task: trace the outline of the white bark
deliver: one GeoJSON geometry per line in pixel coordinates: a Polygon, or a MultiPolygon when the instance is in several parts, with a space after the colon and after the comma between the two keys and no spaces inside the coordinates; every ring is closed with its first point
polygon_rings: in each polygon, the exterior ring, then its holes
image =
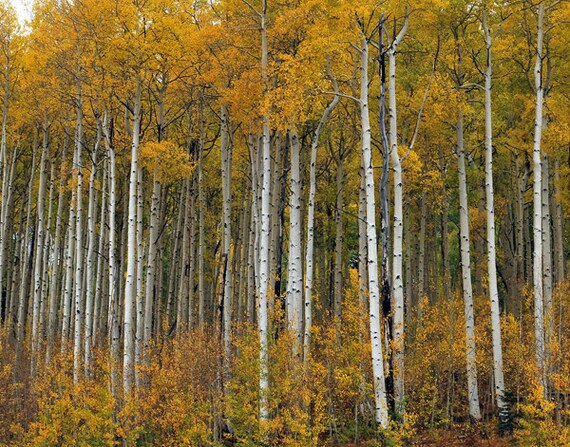
{"type": "Polygon", "coordinates": [[[469,410],[469,415],[473,420],[478,421],[481,417],[478,393],[474,317],[472,283],[471,279],[470,256],[469,219],[469,212],[467,190],[467,185],[463,133],[463,112],[459,110],[457,116],[457,152],[459,183],[460,221],[460,249],[463,293],[465,317],[466,339],[466,352],[469,410]]]}
{"type": "Polygon", "coordinates": [[[17,350],[17,355],[16,364],[20,364],[19,359],[23,345],[25,333],[27,314],[28,316],[28,302],[27,289],[30,264],[32,260],[33,250],[29,240],[31,221],[31,213],[33,197],[33,189],[35,173],[36,157],[38,148],[37,137],[36,133],[33,145],[32,154],[32,161],[30,179],[28,183],[27,195],[26,218],[26,223],[24,227],[24,235],[21,247],[21,253],[20,283],[18,293],[17,341],[18,343],[17,350]]]}
{"type": "MultiPolygon", "coordinates": [[[[318,143],[325,124],[332,111],[339,101],[341,97],[337,94],[327,106],[324,111],[317,127],[314,132],[311,147],[311,153],[309,179],[309,192],[307,212],[307,238],[305,260],[305,267],[304,304],[304,348],[303,355],[305,364],[308,361],[310,352],[312,321],[312,293],[314,270],[314,238],[315,226],[314,222],[315,206],[316,184],[316,166],[318,143]]],[[[338,84],[331,78],[336,93],[338,93],[338,84]]]]}
{"type": "Polygon", "coordinates": [[[375,199],[374,177],[372,161],[371,144],[371,133],[368,102],[368,64],[369,60],[368,41],[364,36],[361,43],[361,72],[360,110],[362,133],[362,141],[361,146],[365,180],[367,245],[368,253],[368,290],[370,302],[370,336],[372,348],[373,385],[375,401],[375,422],[384,428],[388,428],[388,411],[386,397],[382,347],[383,334],[381,330],[380,297],[379,293],[377,247],[375,199]]]}
{"type": "Polygon", "coordinates": [[[499,298],[497,280],[495,229],[494,195],[493,174],[493,142],[491,89],[492,81],[492,38],[486,22],[486,12],[484,12],[482,24],[484,28],[487,57],[484,88],[485,96],[485,182],[486,204],[487,238],[488,284],[491,312],[491,321],[493,352],[493,364],[495,395],[500,418],[502,424],[508,424],[509,414],[505,396],[500,318],[499,298]]]}
{"type": "MultiPolygon", "coordinates": [[[[267,111],[262,118],[262,137],[261,141],[262,155],[261,212],[259,230],[259,246],[258,291],[258,326],[260,345],[260,363],[259,386],[260,391],[259,414],[260,420],[267,420],[269,416],[267,405],[269,383],[268,334],[268,315],[267,311],[269,272],[269,238],[271,218],[270,207],[271,173],[271,156],[269,122],[269,117],[267,111]]],[[[261,25],[261,67],[262,79],[266,93],[268,88],[268,58],[267,35],[267,0],[262,0],[261,25]]]]}
{"type": "Polygon", "coordinates": [[[90,374],[92,355],[91,353],[93,345],[92,341],[93,327],[94,280],[95,282],[94,270],[95,258],[94,260],[96,236],[95,223],[96,215],[95,184],[97,161],[97,156],[101,142],[102,135],[102,131],[99,119],[97,119],[97,132],[94,150],[92,156],[92,163],[89,181],[89,196],[87,222],[88,239],[86,259],[85,322],[84,347],[84,363],[86,375],[90,374]]]}
{"type": "Polygon", "coordinates": [[[78,80],[78,94],[77,117],[75,147],[76,155],[76,163],[75,167],[77,180],[76,205],[75,253],[75,293],[74,344],[73,357],[74,361],[73,374],[74,384],[77,384],[79,379],[80,363],[82,325],[83,299],[83,290],[82,286],[83,274],[83,246],[82,229],[83,231],[82,206],[83,176],[82,163],[83,129],[83,121],[82,98],[81,87],[78,80]]]}
{"type": "Polygon", "coordinates": [[[389,123],[390,151],[394,177],[393,244],[392,275],[393,298],[392,305],[393,318],[392,322],[394,383],[394,398],[396,415],[402,415],[405,409],[404,400],[404,301],[403,274],[403,188],[401,159],[398,153],[396,77],[396,55],[398,46],[407,31],[408,17],[406,16],[403,27],[393,41],[388,49],[389,81],[389,123]]]}
{"type": "MultiPolygon", "coordinates": [[[[56,335],[56,331],[58,312],[58,286],[60,282],[59,278],[63,272],[62,268],[63,264],[61,249],[61,237],[63,228],[63,219],[62,217],[64,205],[64,176],[60,174],[58,200],[55,228],[54,245],[54,258],[52,263],[50,263],[51,270],[50,275],[51,280],[49,294],[48,328],[48,332],[45,361],[46,365],[50,363],[52,351],[53,351],[56,335]]],[[[66,159],[68,147],[65,133],[61,161],[66,159]]]]}
{"type": "Polygon", "coordinates": [[[138,155],[139,147],[141,110],[141,80],[137,79],[136,89],[134,101],[134,106],[130,172],[129,183],[127,237],[127,260],[126,279],[124,293],[124,308],[123,331],[124,342],[123,359],[123,389],[125,396],[130,394],[133,376],[134,344],[135,334],[133,324],[133,303],[136,293],[136,232],[137,198],[138,155]]]}
{"type": "Polygon", "coordinates": [[[534,130],[533,159],[533,172],[534,176],[533,185],[533,239],[534,243],[533,264],[534,310],[535,334],[535,353],[540,383],[543,388],[543,392],[546,398],[547,392],[547,385],[545,365],[544,309],[543,296],[543,266],[542,259],[543,253],[542,240],[542,162],[541,141],[543,122],[543,112],[544,92],[542,71],[543,67],[543,45],[544,31],[543,27],[544,15],[544,3],[538,5],[536,55],[534,71],[535,79],[536,104],[534,130]]]}
{"type": "Polygon", "coordinates": [[[137,248],[136,263],[136,321],[135,344],[135,367],[134,374],[136,387],[140,386],[140,367],[144,347],[143,343],[144,333],[144,302],[143,279],[143,259],[144,255],[143,242],[143,171],[139,167],[137,175],[137,207],[136,230],[136,244],[137,248]]]}
{"type": "Polygon", "coordinates": [[[107,172],[103,171],[101,178],[102,178],[102,187],[100,213],[99,221],[100,223],[100,230],[97,253],[96,278],[96,287],[94,300],[93,321],[92,331],[91,335],[92,339],[92,344],[96,346],[98,335],[101,329],[101,325],[103,313],[103,307],[104,303],[103,298],[104,289],[103,272],[103,259],[106,259],[103,255],[105,246],[106,234],[106,220],[107,198],[107,172]]]}
{"type": "Polygon", "coordinates": [[[44,210],[46,186],[48,150],[49,151],[48,129],[46,123],[43,130],[43,144],[40,165],[40,173],[38,197],[36,209],[37,217],[37,226],[34,273],[32,332],[32,351],[31,374],[34,375],[37,362],[37,358],[39,354],[40,332],[39,322],[40,322],[41,297],[43,268],[42,264],[45,232],[45,215],[44,210]]]}
{"type": "MultiPolygon", "coordinates": [[[[7,154],[7,126],[10,95],[10,50],[5,53],[8,57],[4,69],[5,80],[4,85],[2,120],[2,126],[0,146],[0,169],[2,172],[2,199],[0,207],[0,295],[2,294],[3,288],[4,264],[4,258],[6,247],[6,223],[8,204],[9,204],[7,190],[8,171],[7,154]]],[[[6,305],[5,315],[7,318],[10,310],[6,305]]],[[[6,281],[8,284],[8,277],[6,281]]]]}
{"type": "Polygon", "coordinates": [[[229,373],[229,360],[231,352],[231,330],[232,308],[232,280],[231,257],[231,208],[232,194],[231,190],[232,162],[232,148],[228,112],[227,108],[224,104],[221,108],[221,128],[222,182],[222,247],[221,255],[224,261],[225,271],[222,277],[224,278],[223,291],[223,338],[225,367],[226,373],[229,373]]]}
{"type": "Polygon", "coordinates": [[[550,198],[550,173],[548,156],[544,153],[542,163],[542,236],[543,258],[543,292],[544,306],[545,328],[545,337],[547,344],[552,334],[553,302],[552,256],[551,229],[550,198]]]}
{"type": "Polygon", "coordinates": [[[203,112],[201,112],[200,127],[199,158],[198,165],[198,200],[199,204],[198,241],[198,323],[200,328],[203,329],[205,322],[205,301],[204,278],[204,218],[205,210],[204,205],[203,182],[203,163],[204,137],[204,121],[203,112]]]}
{"type": "Polygon", "coordinates": [[[289,247],[288,272],[287,285],[287,317],[289,330],[294,334],[296,342],[292,349],[295,356],[299,355],[303,339],[303,321],[302,290],[303,273],[301,259],[301,185],[300,162],[300,146],[298,136],[294,130],[290,132],[290,197],[289,202],[290,210],[289,247]]]}
{"type": "Polygon", "coordinates": [[[159,213],[161,190],[161,184],[158,180],[155,173],[153,183],[153,189],[151,203],[149,236],[146,278],[146,293],[144,319],[144,348],[148,349],[152,334],[152,325],[153,311],[155,296],[157,249],[159,230],[159,213]]]}
{"type": "Polygon", "coordinates": [[[109,184],[109,199],[108,218],[109,236],[108,259],[108,324],[109,338],[111,353],[110,359],[111,381],[111,389],[115,398],[118,394],[118,376],[117,371],[119,360],[119,353],[120,345],[118,305],[116,293],[118,280],[115,247],[115,238],[116,232],[115,228],[116,212],[116,156],[112,141],[111,128],[111,118],[106,110],[104,120],[103,127],[105,135],[105,142],[109,164],[109,172],[108,176],[109,184]]]}

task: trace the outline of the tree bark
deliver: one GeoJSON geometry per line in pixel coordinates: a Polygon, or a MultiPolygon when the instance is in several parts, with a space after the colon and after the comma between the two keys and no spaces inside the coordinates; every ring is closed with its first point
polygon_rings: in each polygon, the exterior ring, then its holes
{"type": "Polygon", "coordinates": [[[382,349],[383,338],[381,328],[381,319],[379,301],[379,293],[376,226],[375,195],[371,148],[371,133],[368,102],[368,66],[369,60],[368,41],[366,37],[362,37],[360,52],[361,56],[361,72],[360,110],[362,134],[361,150],[364,170],[366,207],[366,227],[368,258],[368,291],[370,299],[370,336],[372,347],[373,386],[375,401],[375,408],[374,412],[376,423],[383,428],[388,428],[388,412],[385,387],[384,363],[382,349]]]}
{"type": "Polygon", "coordinates": [[[123,390],[126,397],[130,394],[133,377],[134,343],[135,335],[133,325],[133,303],[136,293],[136,230],[137,208],[137,188],[138,164],[138,158],[140,131],[141,107],[141,80],[137,78],[134,105],[132,140],[129,185],[128,208],[127,247],[127,260],[126,279],[124,293],[124,308],[123,331],[124,342],[123,359],[123,390]]]}

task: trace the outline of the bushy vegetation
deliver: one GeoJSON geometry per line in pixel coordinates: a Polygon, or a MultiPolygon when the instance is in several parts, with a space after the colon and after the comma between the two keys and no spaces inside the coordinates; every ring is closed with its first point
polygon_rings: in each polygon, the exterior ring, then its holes
{"type": "Polygon", "coordinates": [[[357,284],[357,276],[354,272],[347,290],[341,320],[327,318],[315,328],[313,354],[306,365],[290,348],[295,344],[284,328],[279,310],[273,315],[270,351],[270,394],[268,398],[269,420],[259,422],[259,344],[256,329],[244,324],[237,329],[233,342],[234,357],[229,373],[224,372],[220,344],[210,331],[193,331],[163,339],[149,350],[147,364],[141,372],[141,382],[138,393],[126,397],[113,394],[109,352],[97,351],[92,372],[74,385],[72,358],[68,355],[58,355],[48,367],[41,367],[32,385],[28,378],[29,371],[13,369],[16,354],[8,343],[0,344],[0,446],[110,446],[127,444],[141,446],[217,446],[230,445],[248,447],[273,445],[305,447],[331,445],[393,446],[416,445],[471,445],[566,446],[570,444],[568,397],[570,393],[570,358],[565,354],[570,348],[570,333],[563,313],[570,303],[569,284],[565,282],[556,292],[549,365],[551,389],[550,399],[545,399],[536,377],[529,306],[524,306],[521,319],[509,314],[502,319],[507,390],[514,419],[512,433],[499,438],[492,389],[491,346],[488,323],[488,306],[484,296],[476,299],[479,382],[484,421],[472,426],[467,419],[465,364],[461,301],[457,298],[430,304],[425,300],[422,304],[421,320],[411,315],[410,342],[406,360],[407,411],[404,422],[392,424],[389,430],[380,433],[374,428],[368,331],[365,323],[366,307],[361,305],[357,284]]]}

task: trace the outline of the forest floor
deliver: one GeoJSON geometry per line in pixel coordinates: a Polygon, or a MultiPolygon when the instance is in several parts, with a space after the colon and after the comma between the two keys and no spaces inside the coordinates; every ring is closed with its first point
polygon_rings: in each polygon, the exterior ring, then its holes
{"type": "Polygon", "coordinates": [[[495,433],[475,432],[468,428],[459,428],[455,430],[432,430],[418,433],[411,445],[416,446],[459,447],[506,447],[514,445],[514,440],[510,437],[502,437],[495,433]]]}

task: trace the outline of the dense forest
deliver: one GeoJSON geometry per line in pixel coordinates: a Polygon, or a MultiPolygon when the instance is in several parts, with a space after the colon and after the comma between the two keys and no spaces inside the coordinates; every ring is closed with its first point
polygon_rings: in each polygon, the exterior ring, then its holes
{"type": "Polygon", "coordinates": [[[570,2],[557,0],[418,0],[410,3],[393,0],[36,0],[30,20],[20,23],[8,0],[0,2],[0,88],[1,106],[0,175],[0,445],[5,446],[479,446],[570,446],[570,281],[567,277],[570,233],[570,2]]]}

